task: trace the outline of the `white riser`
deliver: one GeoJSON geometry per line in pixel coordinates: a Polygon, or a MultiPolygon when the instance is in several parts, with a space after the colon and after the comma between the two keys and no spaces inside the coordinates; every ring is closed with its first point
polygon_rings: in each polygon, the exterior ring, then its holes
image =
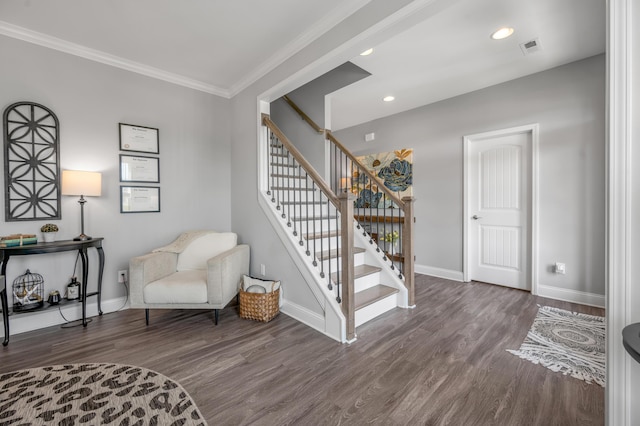
{"type": "MultiPolygon", "coordinates": [[[[321,245],[319,241],[320,240],[309,240],[308,246],[310,251],[313,253],[318,253],[322,251],[326,251],[329,246],[329,245],[325,244],[321,245]]],[[[334,242],[333,241],[330,248],[334,249],[336,246],[334,242]]],[[[307,244],[306,240],[304,246],[306,250],[307,244]]],[[[342,245],[338,244],[338,248],[342,245]]],[[[304,233],[303,236],[304,238],[304,233]]]]}
{"type": "MultiPolygon", "coordinates": [[[[300,208],[300,204],[285,205],[287,204],[279,206],[281,207],[280,211],[285,213],[290,220],[299,224],[303,224],[310,220],[306,218],[320,218],[326,219],[330,216],[335,216],[331,212],[327,213],[324,209],[321,212],[322,207],[309,205],[307,211],[307,206],[303,206],[301,211],[300,208]]],[[[316,222],[316,226],[320,223],[319,219],[316,222]]],[[[330,219],[331,223],[336,219],[330,219]]],[[[335,227],[333,223],[330,226],[335,227]]],[[[329,221],[325,221],[327,224],[329,221]]]]}
{"type": "Polygon", "coordinates": [[[282,165],[274,165],[270,166],[269,171],[269,177],[273,174],[289,174],[298,173],[298,167],[288,167],[288,165],[284,164],[282,165]]]}
{"type": "MultiPolygon", "coordinates": [[[[327,204],[295,204],[295,215],[294,213],[293,204],[291,205],[292,219],[302,217],[319,217],[321,213],[323,217],[327,215],[327,204]]],[[[331,208],[330,207],[329,212],[330,216],[335,216],[335,209],[331,208]]],[[[284,203],[283,208],[289,208],[289,205],[285,204],[284,203]]]]}
{"type": "Polygon", "coordinates": [[[376,272],[359,278],[355,280],[354,285],[354,290],[356,293],[362,291],[380,284],[380,272],[376,272]]]}
{"type": "Polygon", "coordinates": [[[278,163],[283,162],[287,162],[287,161],[291,162],[293,161],[293,157],[291,154],[287,154],[287,150],[285,149],[277,149],[271,150],[270,148],[269,153],[269,161],[273,163],[276,162],[278,163]]]}
{"type": "Polygon", "coordinates": [[[290,206],[286,205],[282,207],[282,208],[291,213],[291,219],[301,223],[309,221],[324,219],[334,222],[338,219],[336,213],[330,209],[327,213],[326,207],[318,207],[316,212],[312,211],[312,206],[309,206],[309,213],[308,215],[305,207],[301,212],[298,206],[296,206],[295,211],[296,214],[294,216],[294,206],[292,205],[290,206]]]}
{"type": "MultiPolygon", "coordinates": [[[[311,239],[309,240],[309,244],[310,246],[314,244],[318,249],[315,251],[320,251],[320,247],[328,247],[328,246],[330,242],[332,248],[336,246],[336,241],[337,241],[338,245],[338,247],[341,247],[341,239],[338,235],[337,240],[336,240],[336,237],[331,237],[329,242],[329,238],[315,239],[311,239]]],[[[304,233],[303,236],[304,238],[304,233]]]]}
{"type": "Polygon", "coordinates": [[[274,177],[270,176],[268,182],[269,186],[285,186],[299,188],[310,188],[313,186],[311,181],[303,178],[293,177],[274,177]]]}
{"type": "Polygon", "coordinates": [[[283,157],[273,157],[271,160],[269,170],[271,174],[274,169],[282,168],[292,170],[303,170],[297,162],[293,162],[290,158],[288,162],[287,159],[283,157]],[[293,167],[286,167],[288,166],[295,166],[293,167]]]}
{"type": "Polygon", "coordinates": [[[357,327],[397,307],[397,294],[392,294],[382,299],[356,311],[355,316],[355,326],[357,327]]]}
{"type": "MultiPolygon", "coordinates": [[[[331,273],[335,272],[340,269],[342,269],[338,267],[339,262],[339,258],[333,258],[331,259],[323,260],[325,273],[329,271],[329,261],[331,264],[331,273]]],[[[361,265],[365,263],[365,252],[361,252],[363,253],[358,253],[354,255],[354,266],[361,265]]],[[[333,250],[333,245],[332,248],[333,250]]]]}
{"type": "Polygon", "coordinates": [[[272,191],[272,195],[267,196],[270,198],[274,198],[278,201],[287,202],[304,202],[308,201],[313,202],[318,202],[329,203],[331,211],[335,211],[335,206],[328,202],[327,198],[319,194],[321,193],[317,191],[297,190],[288,190],[290,189],[281,190],[277,189],[272,191]]]}
{"type": "Polygon", "coordinates": [[[322,223],[322,231],[328,231],[332,229],[335,229],[339,227],[339,225],[335,219],[331,219],[333,220],[321,222],[320,220],[307,222],[305,221],[301,222],[297,222],[297,228],[301,230],[305,234],[308,226],[309,232],[313,234],[314,228],[314,222],[315,224],[315,230],[318,234],[321,230],[320,226],[322,223]]]}

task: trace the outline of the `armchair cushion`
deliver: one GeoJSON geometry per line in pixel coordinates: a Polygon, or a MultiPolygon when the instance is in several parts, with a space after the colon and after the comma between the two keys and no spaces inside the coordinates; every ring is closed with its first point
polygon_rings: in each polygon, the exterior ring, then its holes
{"type": "Polygon", "coordinates": [[[202,270],[187,270],[177,272],[150,283],[145,286],[143,290],[143,297],[144,303],[157,304],[184,303],[207,303],[208,299],[207,292],[207,272],[202,270]]]}
{"type": "Polygon", "coordinates": [[[190,243],[178,256],[177,271],[196,270],[207,270],[207,260],[233,248],[237,245],[237,234],[229,232],[222,233],[210,233],[197,238],[190,243]]]}

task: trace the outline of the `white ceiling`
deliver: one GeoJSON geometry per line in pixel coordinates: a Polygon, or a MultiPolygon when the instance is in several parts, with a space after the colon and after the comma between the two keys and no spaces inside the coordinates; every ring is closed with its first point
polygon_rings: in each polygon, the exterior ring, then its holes
{"type": "MultiPolygon", "coordinates": [[[[239,1],[195,0],[0,0],[0,33],[221,96],[232,97],[371,0],[245,0],[239,1]]],[[[353,58],[353,62],[373,75],[332,95],[332,128],[336,130],[520,77],[605,52],[605,0],[445,0],[449,4],[432,17],[385,42],[376,44],[373,56],[353,58]],[[491,41],[488,34],[502,25],[514,26],[516,32],[511,38],[501,41],[491,41]],[[533,38],[539,38],[542,49],[535,54],[524,56],[518,45],[533,38]],[[393,103],[383,103],[380,98],[391,93],[397,98],[393,103]]]]}
{"type": "Polygon", "coordinates": [[[226,97],[232,96],[255,81],[368,2],[370,0],[241,0],[20,0],[0,0],[0,33],[143,73],[226,97]]]}
{"type": "Polygon", "coordinates": [[[336,92],[332,98],[332,129],[337,130],[487,87],[605,52],[605,0],[459,0],[433,17],[374,47],[374,54],[365,57],[359,56],[351,61],[371,73],[371,76],[336,92]],[[498,41],[490,39],[490,34],[502,26],[514,27],[515,31],[511,37],[498,41]],[[519,45],[537,37],[542,48],[535,53],[524,55],[519,45]],[[397,100],[387,103],[381,100],[385,95],[393,95],[397,100]]]}

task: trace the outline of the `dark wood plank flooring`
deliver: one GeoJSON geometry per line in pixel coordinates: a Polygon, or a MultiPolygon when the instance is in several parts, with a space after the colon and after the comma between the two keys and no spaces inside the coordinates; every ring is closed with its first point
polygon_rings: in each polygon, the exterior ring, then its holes
{"type": "Polygon", "coordinates": [[[464,284],[417,274],[416,287],[417,307],[411,310],[397,309],[358,328],[358,340],[350,345],[342,345],[282,314],[267,324],[240,319],[234,306],[221,311],[219,326],[213,326],[213,313],[201,311],[151,311],[151,326],[145,327],[143,310],[129,310],[96,317],[88,326],[62,329],[58,326],[13,336],[9,345],[0,349],[0,373],[35,366],[83,362],[110,362],[142,366],[162,373],[181,383],[194,398],[210,425],[327,425],[350,424],[415,425],[604,425],[604,390],[599,386],[556,373],[507,353],[505,349],[517,349],[523,340],[540,304],[596,315],[605,313],[600,309],[535,297],[526,292],[479,283],[464,284]]]}

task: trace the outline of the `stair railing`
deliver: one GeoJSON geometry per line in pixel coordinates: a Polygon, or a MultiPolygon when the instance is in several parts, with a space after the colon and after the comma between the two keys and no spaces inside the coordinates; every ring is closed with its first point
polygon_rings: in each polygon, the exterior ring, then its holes
{"type": "MultiPolygon", "coordinates": [[[[357,197],[355,203],[355,217],[364,236],[369,237],[369,243],[377,245],[376,251],[382,255],[383,259],[391,261],[391,268],[398,271],[399,278],[403,279],[408,292],[408,306],[415,306],[415,287],[414,278],[415,266],[414,243],[414,197],[399,198],[379,177],[373,174],[335,138],[329,130],[322,129],[286,95],[282,97],[292,109],[318,133],[325,132],[325,139],[331,143],[330,165],[331,175],[331,188],[335,194],[352,193],[357,197]]],[[[408,176],[403,168],[404,164],[400,162],[392,172],[399,175],[397,184],[402,186],[408,176]]]]}
{"type": "Polygon", "coordinates": [[[365,165],[340,143],[329,130],[325,130],[326,138],[331,144],[330,153],[331,186],[335,193],[346,192],[354,194],[356,198],[354,213],[363,235],[369,238],[369,243],[377,245],[376,250],[386,260],[390,260],[392,270],[397,270],[399,278],[403,279],[408,292],[409,306],[415,306],[414,267],[415,262],[413,233],[414,215],[413,209],[414,197],[399,198],[385,183],[379,176],[372,173],[367,166],[375,170],[379,169],[382,175],[391,173],[390,186],[399,190],[406,187],[407,183],[412,182],[411,169],[407,168],[407,163],[399,160],[393,160],[386,170],[380,169],[378,164],[365,165]]]}
{"type": "Polygon", "coordinates": [[[318,268],[320,278],[326,281],[327,290],[334,292],[336,300],[340,305],[346,320],[347,340],[355,339],[354,268],[354,259],[353,244],[354,239],[353,220],[353,210],[354,196],[344,193],[338,196],[277,126],[273,123],[268,115],[262,114],[262,122],[268,132],[269,147],[267,156],[268,160],[269,180],[267,194],[296,240],[314,267],[318,268]]]}

